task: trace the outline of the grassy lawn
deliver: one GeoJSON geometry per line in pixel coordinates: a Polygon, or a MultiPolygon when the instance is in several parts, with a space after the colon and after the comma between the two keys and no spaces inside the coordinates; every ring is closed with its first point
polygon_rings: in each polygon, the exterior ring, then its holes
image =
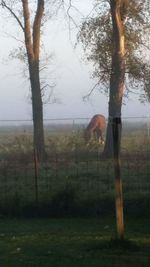
{"type": "Polygon", "coordinates": [[[28,220],[18,219],[0,219],[0,267],[10,267],[23,266],[28,267],[36,266],[45,267],[49,266],[56,267],[100,267],[113,266],[124,267],[137,266],[146,267],[150,266],[150,219],[144,219],[140,218],[136,219],[126,219],[126,238],[132,242],[126,242],[121,245],[112,240],[115,236],[115,219],[106,218],[92,219],[67,218],[63,219],[32,219],[28,220]]]}

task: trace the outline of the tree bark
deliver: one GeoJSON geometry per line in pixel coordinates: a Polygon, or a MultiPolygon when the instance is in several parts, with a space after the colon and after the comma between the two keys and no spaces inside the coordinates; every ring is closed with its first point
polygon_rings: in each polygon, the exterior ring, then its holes
{"type": "Polygon", "coordinates": [[[104,150],[104,152],[103,152],[105,156],[113,156],[113,143],[112,138],[113,140],[112,127],[112,118],[117,117],[121,117],[122,100],[124,92],[124,88],[125,66],[125,42],[124,29],[123,20],[121,16],[121,12],[123,7],[123,4],[125,0],[111,0],[110,2],[111,8],[111,12],[113,28],[113,45],[112,64],[111,69],[110,84],[109,105],[109,114],[107,130],[106,135],[106,140],[104,150]]]}
{"type": "Polygon", "coordinates": [[[114,167],[115,179],[115,193],[116,211],[116,216],[117,234],[117,238],[121,240],[124,238],[124,225],[123,206],[123,193],[122,186],[121,171],[120,152],[121,133],[122,127],[121,118],[116,117],[118,118],[113,118],[112,124],[113,142],[114,167]]]}
{"type": "Polygon", "coordinates": [[[36,157],[40,162],[43,158],[45,149],[44,148],[44,137],[43,116],[43,108],[41,92],[40,79],[39,63],[40,45],[40,34],[41,22],[44,10],[44,0],[38,0],[37,3],[37,8],[33,25],[32,33],[31,30],[30,16],[29,5],[28,0],[22,0],[23,11],[24,21],[24,32],[25,42],[28,60],[31,89],[32,95],[32,101],[33,123],[33,129],[34,149],[34,153],[36,153],[36,157]]]}
{"type": "Polygon", "coordinates": [[[33,135],[34,149],[34,153],[36,153],[37,158],[40,162],[43,159],[45,151],[44,146],[44,135],[43,116],[43,106],[42,101],[40,84],[39,73],[39,67],[37,63],[35,62],[29,64],[30,81],[31,85],[32,99],[32,103],[33,123],[33,135]]]}
{"type": "Polygon", "coordinates": [[[112,62],[110,82],[109,110],[109,118],[107,130],[107,138],[104,150],[104,155],[111,156],[113,155],[114,161],[115,182],[116,202],[116,212],[117,234],[118,238],[122,239],[124,235],[124,231],[123,208],[123,203],[122,184],[121,177],[120,154],[121,132],[122,127],[121,118],[121,113],[122,101],[124,90],[125,66],[125,47],[124,24],[124,14],[122,14],[124,2],[126,0],[110,0],[111,11],[113,31],[113,47],[112,62]]]}

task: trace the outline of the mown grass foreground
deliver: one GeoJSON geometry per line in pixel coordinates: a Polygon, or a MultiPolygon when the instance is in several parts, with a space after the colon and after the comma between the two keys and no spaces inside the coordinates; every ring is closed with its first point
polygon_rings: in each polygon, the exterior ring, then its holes
{"type": "Polygon", "coordinates": [[[0,267],[14,267],[22,266],[29,267],[36,266],[45,267],[49,266],[56,267],[108,267],[113,266],[124,267],[137,266],[146,267],[150,266],[150,219],[144,219],[140,218],[136,219],[126,219],[126,241],[119,243],[114,240],[115,236],[115,218],[80,219],[82,218],[75,218],[59,219],[32,219],[28,220],[2,219],[0,221],[0,267]]]}

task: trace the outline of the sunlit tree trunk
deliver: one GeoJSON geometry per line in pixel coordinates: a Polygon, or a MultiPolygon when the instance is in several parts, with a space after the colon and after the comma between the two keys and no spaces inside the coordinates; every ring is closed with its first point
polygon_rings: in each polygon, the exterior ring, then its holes
{"type": "Polygon", "coordinates": [[[113,44],[112,65],[111,70],[110,85],[109,106],[109,114],[107,130],[106,135],[106,140],[104,150],[104,155],[107,156],[112,156],[113,154],[113,145],[112,124],[112,118],[117,117],[121,117],[122,100],[124,92],[124,87],[125,65],[125,39],[124,32],[123,17],[121,15],[125,5],[126,0],[110,0],[113,29],[113,44]]]}
{"type": "Polygon", "coordinates": [[[22,0],[23,11],[24,21],[24,30],[25,44],[28,58],[29,70],[30,82],[31,86],[32,98],[33,123],[34,129],[34,152],[35,152],[38,159],[39,160],[43,159],[44,151],[44,137],[43,116],[43,109],[41,91],[39,72],[39,65],[40,43],[40,34],[41,22],[44,10],[44,0],[38,0],[37,3],[37,8],[35,17],[33,25],[32,34],[31,31],[30,16],[29,5],[28,0],[22,0]]]}
{"type": "Polygon", "coordinates": [[[113,29],[113,45],[112,64],[110,82],[110,88],[109,111],[109,118],[107,132],[107,138],[104,151],[104,154],[108,155],[113,154],[114,160],[115,180],[116,202],[116,208],[117,230],[118,238],[122,239],[124,235],[123,205],[122,184],[121,178],[120,163],[120,153],[121,131],[122,126],[121,119],[121,113],[122,101],[124,90],[125,66],[125,46],[124,25],[122,16],[123,4],[124,0],[110,0],[112,21],[113,29]]]}

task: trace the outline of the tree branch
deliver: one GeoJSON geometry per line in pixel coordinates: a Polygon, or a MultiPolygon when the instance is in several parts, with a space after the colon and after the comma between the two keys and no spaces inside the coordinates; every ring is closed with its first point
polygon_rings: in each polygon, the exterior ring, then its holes
{"type": "Polygon", "coordinates": [[[89,92],[89,93],[82,97],[83,101],[84,101],[88,100],[91,95],[95,89],[99,84],[99,82],[97,82],[92,88],[89,92]]]}
{"type": "Polygon", "coordinates": [[[24,31],[25,41],[27,53],[29,58],[33,60],[34,56],[34,53],[32,43],[32,37],[31,33],[30,20],[30,16],[29,5],[28,0],[22,0],[23,13],[25,29],[24,31]]]}
{"type": "Polygon", "coordinates": [[[24,44],[24,41],[23,41],[12,35],[6,32],[3,33],[5,34],[4,37],[5,37],[6,34],[6,37],[14,39],[16,41],[22,43],[20,44],[24,44]]]}
{"type": "Polygon", "coordinates": [[[2,7],[7,9],[12,15],[16,20],[23,31],[24,33],[24,28],[20,20],[13,10],[7,5],[5,1],[2,0],[0,4],[2,7]]]}
{"type": "Polygon", "coordinates": [[[40,41],[40,34],[41,22],[44,10],[44,0],[38,0],[36,13],[33,25],[33,47],[34,53],[36,60],[39,60],[39,51],[40,43],[39,45],[40,41]]]}

